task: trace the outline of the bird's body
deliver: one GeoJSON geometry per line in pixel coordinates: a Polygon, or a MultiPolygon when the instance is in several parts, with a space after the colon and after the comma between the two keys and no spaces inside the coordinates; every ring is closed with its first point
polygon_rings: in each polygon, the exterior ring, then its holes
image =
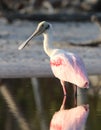
{"type": "Polygon", "coordinates": [[[50,58],[50,64],[53,72],[55,76],[61,80],[62,81],[66,81],[74,84],[81,88],[86,87],[86,86],[88,82],[87,75],[84,64],[83,63],[81,59],[81,58],[76,55],[72,53],[67,52],[60,50],[58,50],[57,53],[53,54],[50,58]]]}
{"type": "Polygon", "coordinates": [[[83,130],[89,113],[89,105],[81,105],[83,106],[78,106],[74,108],[67,110],[69,109],[60,109],[59,111],[55,112],[53,116],[52,117],[50,124],[50,130],[83,130]]]}
{"type": "Polygon", "coordinates": [[[74,84],[78,86],[79,87],[85,88],[88,87],[89,83],[85,67],[83,62],[80,57],[75,54],[59,49],[54,48],[52,45],[53,40],[52,31],[52,25],[47,22],[44,21],[40,23],[39,24],[35,32],[18,48],[21,49],[26,46],[26,45],[33,37],[38,35],[43,34],[44,38],[43,45],[45,53],[50,57],[50,64],[53,72],[56,77],[60,79],[63,88],[64,94],[65,95],[66,95],[65,84],[65,82],[69,82],[74,84]]]}

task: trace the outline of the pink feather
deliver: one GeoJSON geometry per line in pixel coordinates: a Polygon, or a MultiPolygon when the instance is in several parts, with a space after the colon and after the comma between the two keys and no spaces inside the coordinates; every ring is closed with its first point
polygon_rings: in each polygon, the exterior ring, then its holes
{"type": "Polygon", "coordinates": [[[85,106],[80,106],[67,110],[61,110],[55,113],[52,118],[50,125],[50,130],[81,130],[84,125],[85,125],[87,117],[88,117],[89,110],[89,106],[87,105],[83,105],[85,106]]]}
{"type": "Polygon", "coordinates": [[[53,72],[56,77],[63,81],[66,81],[74,84],[78,86],[79,87],[83,87],[87,88],[89,84],[89,83],[85,67],[83,61],[76,55],[75,55],[72,53],[60,52],[62,53],[55,54],[51,56],[50,61],[51,67],[53,72]]]}

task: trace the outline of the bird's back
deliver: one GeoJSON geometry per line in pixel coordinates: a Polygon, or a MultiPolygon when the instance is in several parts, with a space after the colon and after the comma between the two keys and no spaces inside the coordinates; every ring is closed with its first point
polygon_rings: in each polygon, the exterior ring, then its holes
{"type": "Polygon", "coordinates": [[[67,52],[59,50],[58,49],[57,53],[55,53],[51,56],[50,61],[51,67],[53,72],[56,77],[64,81],[70,82],[80,87],[86,87],[85,85],[89,84],[88,83],[88,79],[86,70],[83,62],[80,57],[72,53],[67,52]]]}

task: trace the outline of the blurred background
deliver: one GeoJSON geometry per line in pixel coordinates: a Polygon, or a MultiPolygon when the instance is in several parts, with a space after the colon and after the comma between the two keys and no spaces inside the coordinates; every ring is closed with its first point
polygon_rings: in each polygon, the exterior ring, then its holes
{"type": "Polygon", "coordinates": [[[78,12],[91,12],[89,11],[96,12],[100,12],[101,10],[101,1],[99,0],[25,0],[21,1],[15,0],[1,0],[0,2],[0,6],[1,14],[1,16],[3,12],[8,11],[13,11],[17,12],[30,14],[35,13],[46,13],[44,14],[49,13],[47,14],[51,13],[55,13],[68,12],[68,13],[75,12],[75,11],[78,12]],[[47,9],[47,13],[46,11],[47,9]]]}
{"type": "MultiPolygon", "coordinates": [[[[15,0],[1,0],[0,3],[0,16],[2,16],[6,17],[9,21],[10,22],[17,18],[24,19],[28,19],[33,20],[31,19],[38,20],[44,19],[42,14],[74,14],[82,14],[87,13],[89,12],[90,14],[96,12],[100,12],[101,10],[101,1],[99,0],[25,0],[21,1],[15,0]],[[35,14],[39,14],[40,15],[35,15],[35,14]]],[[[44,15],[44,17],[48,19],[49,17],[44,15]]],[[[54,21],[57,19],[55,16],[54,21]]],[[[73,18],[76,19],[76,18],[77,17],[73,18]]]]}
{"type": "MultiPolygon", "coordinates": [[[[62,89],[60,83],[58,79],[49,77],[47,78],[30,78],[19,78],[11,80],[9,79],[1,79],[1,83],[4,82],[4,89],[1,84],[0,101],[0,130],[21,130],[45,130],[49,129],[49,125],[53,114],[58,111],[61,105],[63,96],[62,89]]],[[[21,0],[0,0],[0,41],[0,46],[2,51],[2,45],[6,42],[10,43],[12,38],[14,43],[17,39],[22,41],[29,35],[25,35],[22,39],[15,30],[19,25],[20,29],[23,23],[25,26],[30,25],[30,29],[33,21],[37,22],[39,21],[46,20],[54,22],[66,22],[67,20],[70,22],[83,22],[83,24],[87,24],[87,22],[91,22],[92,15],[96,16],[98,21],[97,21],[100,27],[101,13],[101,0],[21,0]],[[13,33],[9,34],[11,28],[12,32],[13,33]],[[14,26],[14,28],[11,27],[14,26]]],[[[90,88],[87,92],[87,102],[90,107],[90,111],[85,128],[85,130],[101,130],[101,75],[89,75],[90,84],[90,88]]],[[[67,102],[66,108],[72,108],[72,103],[71,98],[67,102]]],[[[101,47],[101,45],[98,46],[97,41],[94,46],[101,47]]]]}

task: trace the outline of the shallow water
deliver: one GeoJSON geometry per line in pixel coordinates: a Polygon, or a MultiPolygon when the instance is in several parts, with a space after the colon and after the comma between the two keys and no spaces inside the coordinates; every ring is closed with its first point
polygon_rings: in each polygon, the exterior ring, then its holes
{"type": "MultiPolygon", "coordinates": [[[[59,110],[62,103],[63,97],[63,95],[62,88],[58,79],[52,78],[39,78],[38,81],[38,83],[36,79],[31,80],[29,79],[21,79],[5,80],[6,83],[8,87],[6,88],[10,91],[8,91],[11,95],[15,104],[16,104],[18,113],[20,113],[20,115],[18,116],[16,116],[16,108],[14,113],[12,109],[9,105],[10,105],[8,102],[8,98],[5,100],[4,96],[1,92],[0,95],[0,129],[5,130],[16,130],[20,129],[27,130],[45,130],[49,129],[50,122],[52,117],[55,112],[59,110]],[[24,121],[20,122],[22,121],[17,118],[24,118],[24,121]],[[26,127],[21,126],[21,125],[25,125],[26,127]],[[33,87],[32,85],[33,83],[33,87]]],[[[84,130],[101,130],[101,96],[98,96],[96,92],[93,96],[87,96],[87,101],[86,101],[89,105],[89,114],[87,120],[86,125],[84,130]]],[[[72,96],[69,96],[66,102],[66,109],[69,108],[71,108],[73,104],[71,98],[72,100],[72,96]]]]}
{"type": "MultiPolygon", "coordinates": [[[[42,78],[37,80],[33,78],[34,82],[29,79],[22,79],[4,80],[7,84],[6,90],[2,88],[2,94],[0,90],[0,130],[32,130],[45,130],[49,129],[50,122],[52,117],[55,112],[59,110],[63,99],[63,95],[62,88],[59,81],[57,79],[53,78],[42,78]],[[7,88],[9,91],[6,91],[7,88]],[[32,83],[34,84],[32,87],[32,83]]],[[[35,23],[24,21],[26,22],[17,21],[12,24],[11,25],[6,22],[0,20],[0,29],[2,30],[0,33],[0,46],[3,58],[4,61],[8,61],[13,56],[6,55],[6,59],[4,55],[6,49],[12,51],[11,49],[14,49],[13,44],[18,44],[28,38],[29,35],[33,32],[37,25],[37,23],[35,23]]],[[[53,23],[54,29],[56,33],[54,33],[55,41],[55,42],[62,41],[76,42],[76,43],[80,42],[80,43],[95,39],[99,36],[99,29],[95,24],[91,23],[73,23],[69,22],[71,23],[67,23],[67,30],[70,30],[65,33],[64,30],[65,30],[65,26],[61,24],[53,23]],[[60,31],[57,29],[59,29],[64,33],[58,37],[60,31]]],[[[86,101],[89,105],[90,109],[85,128],[85,130],[101,130],[101,97],[97,95],[99,93],[95,93],[91,96],[87,96],[87,101],[86,101]]],[[[72,107],[73,105],[72,94],[71,92],[72,96],[68,96],[68,97],[66,101],[66,109],[72,107]]],[[[30,55],[28,55],[29,53],[27,55],[27,59],[28,59],[30,55]]],[[[40,37],[39,39],[35,39],[39,41],[40,41],[40,37]]],[[[14,61],[15,63],[15,57],[14,59],[13,63],[14,61]]],[[[16,50],[16,45],[15,48],[16,50]]],[[[98,54],[97,57],[98,59],[98,54]]]]}

